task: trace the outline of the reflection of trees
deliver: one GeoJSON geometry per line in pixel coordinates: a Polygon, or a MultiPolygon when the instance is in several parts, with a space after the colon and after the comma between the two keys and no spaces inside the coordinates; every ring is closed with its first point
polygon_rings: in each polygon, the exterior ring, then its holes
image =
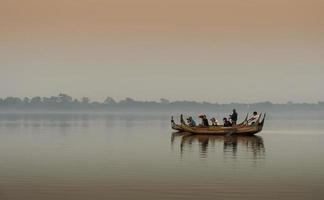
{"type": "Polygon", "coordinates": [[[192,149],[196,142],[199,146],[200,157],[207,157],[208,149],[211,147],[215,148],[220,147],[218,148],[223,148],[224,155],[230,154],[235,158],[239,150],[247,152],[252,154],[255,159],[259,156],[264,155],[265,151],[264,143],[262,137],[256,136],[219,136],[197,135],[192,135],[188,133],[173,133],[171,139],[171,144],[174,145],[176,138],[180,138],[180,150],[182,155],[187,148],[192,149]]]}

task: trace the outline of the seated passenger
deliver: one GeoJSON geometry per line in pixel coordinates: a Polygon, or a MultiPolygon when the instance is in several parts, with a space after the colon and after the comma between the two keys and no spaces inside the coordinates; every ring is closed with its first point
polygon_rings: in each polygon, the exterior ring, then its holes
{"type": "Polygon", "coordinates": [[[210,119],[212,123],[212,126],[218,126],[219,123],[217,119],[213,117],[213,118],[210,119]]]}
{"type": "Polygon", "coordinates": [[[231,122],[226,119],[228,118],[223,118],[224,125],[222,126],[227,127],[231,127],[232,125],[232,123],[231,122]]]}
{"type": "Polygon", "coordinates": [[[191,116],[188,118],[187,119],[188,125],[192,127],[195,127],[196,125],[196,123],[191,116]]]}
{"type": "Polygon", "coordinates": [[[259,117],[258,113],[255,111],[254,110],[252,117],[251,115],[250,119],[248,119],[247,123],[251,125],[255,124],[257,121],[259,117]]]}
{"type": "Polygon", "coordinates": [[[204,115],[203,118],[203,124],[205,127],[209,127],[209,123],[206,115],[204,115]]]}
{"type": "Polygon", "coordinates": [[[200,126],[207,127],[209,126],[209,123],[207,118],[206,115],[201,115],[198,117],[202,119],[202,124],[201,122],[200,126]]]}

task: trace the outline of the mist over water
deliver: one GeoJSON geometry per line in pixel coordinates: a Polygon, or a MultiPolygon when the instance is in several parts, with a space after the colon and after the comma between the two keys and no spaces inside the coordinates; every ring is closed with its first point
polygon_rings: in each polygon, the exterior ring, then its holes
{"type": "MultiPolygon", "coordinates": [[[[171,133],[170,124],[170,115],[179,113],[135,112],[127,113],[102,113],[94,112],[64,113],[60,112],[18,113],[0,113],[0,199],[149,199],[269,199],[322,199],[324,183],[324,160],[322,155],[324,138],[324,115],[322,111],[268,113],[263,132],[254,137],[192,136],[171,133]]],[[[209,116],[226,116],[229,114],[209,112],[209,116]]],[[[239,113],[241,121],[246,114],[239,113]]],[[[192,112],[185,114],[196,116],[192,112]]]]}
{"type": "Polygon", "coordinates": [[[251,200],[286,199],[324,199],[324,95],[323,91],[324,13],[324,0],[249,0],[166,0],[162,1],[142,0],[34,0],[30,1],[14,0],[1,0],[0,15],[0,200],[131,200],[135,199],[170,200],[246,199],[251,200]],[[191,116],[199,123],[197,116],[203,114],[222,122],[222,117],[228,117],[234,107],[239,113],[239,122],[254,111],[267,114],[262,132],[253,137],[227,136],[196,136],[174,133],[170,126],[171,115],[179,122],[179,115],[191,116]]]}

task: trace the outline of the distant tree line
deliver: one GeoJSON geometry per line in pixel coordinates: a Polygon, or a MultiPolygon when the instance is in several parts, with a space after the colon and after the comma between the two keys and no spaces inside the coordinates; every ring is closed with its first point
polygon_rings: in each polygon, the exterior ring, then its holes
{"type": "Polygon", "coordinates": [[[296,103],[290,102],[283,104],[277,104],[269,102],[269,101],[250,104],[242,103],[232,103],[224,104],[204,102],[188,101],[170,101],[162,97],[159,101],[139,101],[128,97],[123,100],[117,101],[111,97],[107,97],[103,102],[91,101],[90,98],[86,97],[79,99],[74,98],[66,94],[61,93],[57,96],[45,97],[40,97],[38,96],[30,98],[26,97],[25,98],[13,97],[0,98],[0,110],[85,110],[89,109],[92,110],[114,110],[133,109],[150,110],[154,109],[173,110],[195,110],[200,109],[227,110],[235,108],[245,110],[249,110],[253,109],[258,110],[279,110],[324,110],[324,101],[316,103],[296,103]]]}

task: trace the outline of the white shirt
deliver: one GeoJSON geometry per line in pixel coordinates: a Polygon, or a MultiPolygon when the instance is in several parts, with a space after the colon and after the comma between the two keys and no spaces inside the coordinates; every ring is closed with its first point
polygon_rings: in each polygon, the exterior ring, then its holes
{"type": "Polygon", "coordinates": [[[249,121],[251,124],[257,122],[257,121],[259,117],[258,113],[257,115],[252,115],[250,119],[249,120],[249,121]]]}

